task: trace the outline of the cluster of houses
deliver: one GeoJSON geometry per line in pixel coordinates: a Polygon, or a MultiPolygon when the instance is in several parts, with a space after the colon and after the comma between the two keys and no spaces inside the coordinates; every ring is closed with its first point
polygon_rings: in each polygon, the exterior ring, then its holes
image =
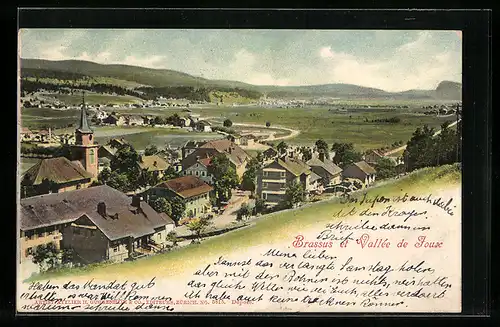
{"type": "Polygon", "coordinates": [[[49,147],[63,145],[75,145],[75,133],[69,133],[57,134],[53,132],[51,128],[45,129],[36,130],[32,130],[26,127],[22,127],[20,131],[20,139],[22,143],[30,143],[35,144],[42,147],[49,147]]]}
{"type": "MultiPolygon", "coordinates": [[[[79,126],[74,133],[75,141],[71,146],[72,158],[61,157],[44,159],[26,171],[22,178],[22,186],[38,190],[34,196],[23,196],[20,202],[20,264],[32,265],[32,255],[38,246],[53,243],[56,248],[74,250],[74,262],[85,264],[103,261],[119,262],[161,252],[168,244],[167,234],[175,228],[175,222],[166,214],[157,212],[147,203],[160,197],[181,200],[185,205],[184,217],[190,218],[204,216],[212,212],[211,197],[213,197],[215,181],[208,168],[215,155],[225,155],[241,179],[251,158],[240,145],[256,139],[252,136],[244,137],[227,137],[223,139],[187,142],[182,148],[180,160],[172,162],[159,155],[142,155],[138,164],[143,172],[152,172],[160,178],[170,166],[180,173],[180,177],[160,182],[147,188],[126,194],[106,185],[92,186],[100,171],[109,164],[120,147],[127,143],[122,139],[113,139],[106,145],[94,144],[93,132],[87,121],[86,110],[82,108],[79,126]]],[[[367,155],[364,161],[353,163],[342,169],[327,158],[326,153],[314,151],[311,159],[303,162],[299,150],[292,148],[281,155],[273,147],[263,152],[264,163],[257,175],[256,193],[269,206],[276,205],[285,199],[286,187],[293,182],[302,184],[308,194],[320,193],[329,188],[343,188],[342,183],[348,180],[357,180],[364,188],[375,182],[376,171],[371,164],[376,161],[378,153],[367,155]]]]}

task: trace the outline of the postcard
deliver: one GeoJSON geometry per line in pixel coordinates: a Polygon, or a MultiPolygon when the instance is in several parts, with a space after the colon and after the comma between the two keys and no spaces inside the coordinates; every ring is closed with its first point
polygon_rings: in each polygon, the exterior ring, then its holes
{"type": "Polygon", "coordinates": [[[17,309],[19,313],[193,313],[459,313],[462,309],[461,214],[462,40],[460,31],[422,30],[100,29],[28,29],[19,30],[18,177],[18,250],[17,309]]]}

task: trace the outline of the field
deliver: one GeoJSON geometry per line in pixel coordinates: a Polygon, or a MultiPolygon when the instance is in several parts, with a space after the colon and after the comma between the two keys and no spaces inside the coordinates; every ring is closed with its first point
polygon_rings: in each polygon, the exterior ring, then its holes
{"type": "MultiPolygon", "coordinates": [[[[453,121],[455,117],[440,117],[424,115],[417,112],[424,104],[417,102],[408,102],[394,103],[391,105],[408,105],[410,108],[394,109],[384,108],[385,102],[365,102],[356,106],[357,101],[345,111],[337,111],[338,106],[326,107],[286,108],[264,108],[256,106],[219,106],[211,105],[203,107],[191,107],[189,110],[213,121],[220,122],[227,117],[235,123],[245,123],[256,124],[264,126],[266,122],[271,122],[271,128],[280,126],[299,130],[300,134],[296,137],[285,141],[291,144],[310,145],[322,137],[329,145],[335,142],[344,142],[353,143],[358,151],[388,146],[398,141],[406,142],[417,128],[426,124],[437,129],[445,121],[453,121]],[[396,117],[402,120],[398,123],[388,123],[372,122],[372,120],[392,118],[396,117]],[[369,104],[383,107],[371,108],[363,107],[369,104]]],[[[22,126],[36,127],[51,125],[55,127],[67,126],[78,122],[78,110],[60,111],[48,109],[22,109],[22,126]]],[[[156,129],[157,133],[152,131],[143,135],[127,136],[141,148],[150,140],[156,144],[163,144],[168,141],[177,141],[177,137],[164,137],[164,135],[183,134],[164,131],[156,129]]],[[[166,116],[177,113],[182,117],[187,115],[186,109],[178,108],[132,108],[130,109],[112,109],[118,113],[139,114],[139,113],[166,116]]],[[[194,139],[199,137],[193,133],[194,139]]]]}
{"type": "MultiPolygon", "coordinates": [[[[95,278],[114,276],[132,276],[136,278],[161,271],[161,277],[175,276],[186,269],[192,269],[202,258],[230,253],[236,249],[242,249],[266,243],[272,238],[272,242],[287,239],[296,231],[305,229],[315,224],[331,219],[331,213],[340,208],[339,199],[333,199],[322,202],[314,203],[295,210],[271,214],[260,219],[252,226],[209,239],[200,244],[191,245],[163,254],[154,256],[137,261],[111,265],[103,265],[89,266],[79,269],[68,269],[49,273],[32,279],[44,279],[70,275],[79,276],[91,276],[95,278]]],[[[414,194],[422,194],[429,191],[429,185],[433,187],[454,186],[459,185],[461,178],[459,165],[449,165],[435,168],[426,168],[412,173],[401,179],[380,184],[368,192],[372,195],[379,194],[389,196],[399,193],[402,188],[414,194]]]]}
{"type": "MultiPolygon", "coordinates": [[[[126,95],[114,95],[86,93],[85,98],[86,104],[104,104],[102,103],[111,104],[123,104],[143,102],[138,98],[132,96],[126,95]]],[[[78,105],[82,103],[82,94],[52,94],[47,96],[52,97],[69,105],[78,105]]]]}

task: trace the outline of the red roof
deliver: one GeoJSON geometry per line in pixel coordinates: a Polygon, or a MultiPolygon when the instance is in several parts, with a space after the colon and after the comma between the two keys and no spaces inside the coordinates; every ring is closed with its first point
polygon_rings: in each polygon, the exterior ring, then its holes
{"type": "Polygon", "coordinates": [[[211,191],[213,188],[202,180],[195,176],[189,175],[170,180],[159,184],[155,187],[160,187],[169,189],[184,198],[187,198],[203,194],[211,191]]]}

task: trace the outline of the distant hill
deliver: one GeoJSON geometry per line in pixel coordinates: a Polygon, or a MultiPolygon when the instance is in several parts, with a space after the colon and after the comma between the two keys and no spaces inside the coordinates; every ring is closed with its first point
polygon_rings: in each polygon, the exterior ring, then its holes
{"type": "Polygon", "coordinates": [[[350,98],[391,99],[428,99],[461,100],[461,84],[447,81],[441,82],[436,90],[411,90],[403,92],[388,92],[380,89],[340,83],[333,84],[298,86],[267,86],[253,85],[237,81],[219,80],[211,80],[168,69],[155,69],[125,65],[105,65],[92,62],[76,60],[54,61],[34,59],[21,59],[21,74],[28,71],[31,76],[36,75],[45,76],[49,74],[55,78],[59,77],[62,80],[73,77],[78,78],[85,76],[96,78],[109,78],[110,80],[125,81],[155,88],[176,87],[188,87],[217,89],[222,91],[226,88],[235,88],[264,94],[269,97],[327,97],[350,98]]]}
{"type": "Polygon", "coordinates": [[[443,100],[461,100],[462,98],[462,84],[460,83],[449,81],[443,81],[437,86],[436,91],[436,97],[443,100]]]}

